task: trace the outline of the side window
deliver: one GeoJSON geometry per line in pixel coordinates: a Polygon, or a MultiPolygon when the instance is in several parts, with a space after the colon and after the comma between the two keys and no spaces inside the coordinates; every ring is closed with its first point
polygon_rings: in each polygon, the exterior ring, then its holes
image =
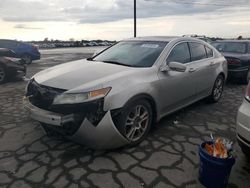
{"type": "Polygon", "coordinates": [[[190,54],[188,45],[185,41],[184,43],[181,43],[175,46],[170,53],[167,60],[167,64],[169,62],[173,62],[186,63],[190,62],[190,54]]]}
{"type": "Polygon", "coordinates": [[[190,48],[191,56],[192,61],[195,61],[207,58],[206,49],[205,51],[205,46],[201,44],[194,42],[190,42],[189,44],[190,48]]]}
{"type": "Polygon", "coordinates": [[[213,57],[213,50],[210,48],[206,46],[205,47],[207,55],[208,58],[213,57]]]}

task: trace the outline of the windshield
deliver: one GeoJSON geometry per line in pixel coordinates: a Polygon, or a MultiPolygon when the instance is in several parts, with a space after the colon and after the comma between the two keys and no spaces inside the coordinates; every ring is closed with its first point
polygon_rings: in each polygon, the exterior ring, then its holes
{"type": "Polygon", "coordinates": [[[119,64],[122,65],[136,67],[151,67],[157,59],[163,50],[167,43],[167,42],[144,41],[143,41],[123,41],[125,42],[120,42],[103,52],[94,58],[93,61],[101,61],[107,63],[119,64]]]}
{"type": "Polygon", "coordinates": [[[246,43],[238,42],[215,42],[211,44],[219,51],[222,52],[242,53],[246,53],[246,47],[247,49],[246,43]]]}

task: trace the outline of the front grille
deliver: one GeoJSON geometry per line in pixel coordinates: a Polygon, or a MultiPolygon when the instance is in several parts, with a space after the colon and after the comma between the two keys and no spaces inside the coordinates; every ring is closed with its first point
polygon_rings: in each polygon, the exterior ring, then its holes
{"type": "Polygon", "coordinates": [[[66,91],[67,90],[59,89],[55,88],[38,84],[33,78],[29,83],[27,87],[27,91],[26,96],[29,96],[30,102],[34,105],[40,108],[47,110],[49,110],[52,103],[55,97],[60,94],[66,91]]]}

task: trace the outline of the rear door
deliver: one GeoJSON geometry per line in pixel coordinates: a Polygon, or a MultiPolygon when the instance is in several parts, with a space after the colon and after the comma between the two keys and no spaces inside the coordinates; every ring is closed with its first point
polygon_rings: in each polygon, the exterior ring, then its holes
{"type": "Polygon", "coordinates": [[[213,50],[201,43],[195,42],[189,42],[189,46],[191,55],[192,66],[192,70],[188,70],[190,71],[194,74],[196,78],[195,81],[196,90],[196,94],[198,98],[203,97],[209,95],[209,91],[210,92],[215,80],[216,76],[216,69],[218,65],[214,60],[213,55],[213,50]]]}

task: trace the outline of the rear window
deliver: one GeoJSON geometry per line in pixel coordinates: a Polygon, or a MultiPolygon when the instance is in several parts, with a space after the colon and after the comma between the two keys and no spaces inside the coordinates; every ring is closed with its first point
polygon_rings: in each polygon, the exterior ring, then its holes
{"type": "Polygon", "coordinates": [[[246,53],[247,48],[247,44],[242,42],[215,42],[211,44],[219,51],[222,52],[241,53],[246,53]]]}
{"type": "Polygon", "coordinates": [[[0,48],[13,48],[16,44],[16,42],[14,41],[4,40],[0,40],[0,48]]]}
{"type": "Polygon", "coordinates": [[[189,44],[190,48],[191,56],[192,61],[195,61],[207,58],[207,53],[205,49],[205,46],[202,44],[194,42],[190,42],[189,44]]]}

